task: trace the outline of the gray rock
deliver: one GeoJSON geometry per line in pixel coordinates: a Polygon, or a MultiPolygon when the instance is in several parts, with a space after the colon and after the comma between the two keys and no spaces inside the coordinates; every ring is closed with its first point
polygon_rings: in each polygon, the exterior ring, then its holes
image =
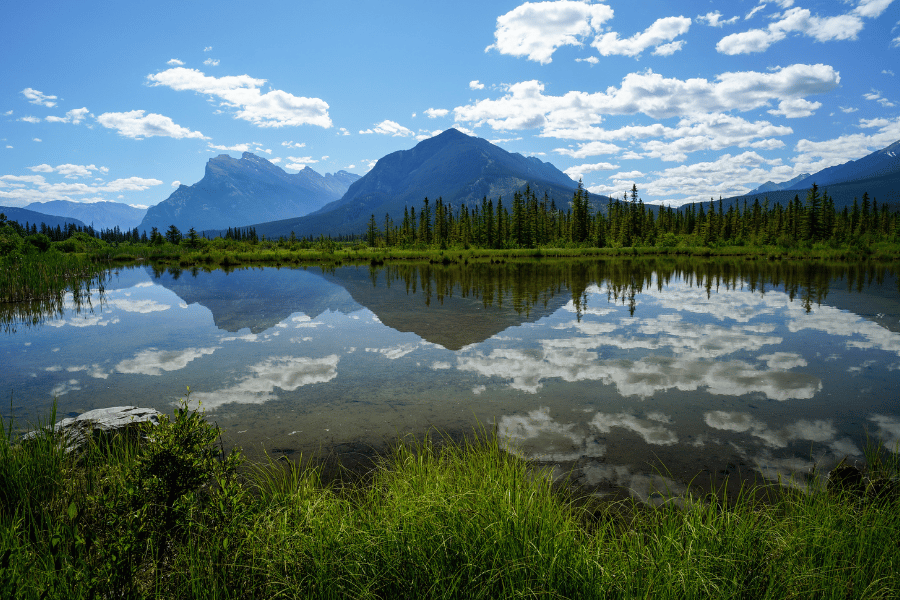
{"type": "MultiPolygon", "coordinates": [[[[53,426],[53,431],[58,432],[65,441],[67,452],[77,450],[91,438],[98,439],[109,438],[115,435],[136,430],[142,423],[149,422],[155,425],[159,423],[159,418],[162,414],[154,409],[129,406],[121,406],[91,410],[76,417],[63,419],[53,426]]],[[[31,432],[23,436],[23,440],[31,439],[37,436],[38,432],[31,432]]]]}

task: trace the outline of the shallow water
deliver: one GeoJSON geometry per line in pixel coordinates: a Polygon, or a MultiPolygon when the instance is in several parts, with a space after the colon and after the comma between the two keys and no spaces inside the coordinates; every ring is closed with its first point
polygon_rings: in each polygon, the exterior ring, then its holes
{"type": "Polygon", "coordinates": [[[55,396],[60,417],[100,407],[135,404],[169,412],[186,391],[226,433],[226,440],[250,452],[296,457],[330,453],[351,461],[406,434],[420,435],[432,428],[454,435],[491,427],[515,451],[600,492],[624,489],[646,501],[682,493],[688,481],[721,481],[725,476],[760,477],[803,486],[811,469],[827,470],[842,458],[861,459],[867,436],[892,444],[900,443],[900,296],[895,269],[862,265],[827,268],[811,264],[711,261],[616,261],[556,263],[308,267],[204,271],[121,268],[90,300],[54,313],[34,325],[19,323],[0,338],[0,390],[11,395],[11,410],[20,421],[46,415],[55,396]]]}

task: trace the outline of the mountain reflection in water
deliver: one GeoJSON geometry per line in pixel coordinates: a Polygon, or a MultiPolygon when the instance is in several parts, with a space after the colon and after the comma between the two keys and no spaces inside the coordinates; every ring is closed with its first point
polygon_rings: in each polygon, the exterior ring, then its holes
{"type": "Polygon", "coordinates": [[[479,423],[492,425],[512,452],[554,465],[574,481],[598,489],[624,487],[643,500],[659,499],[662,481],[672,494],[700,472],[709,480],[729,473],[800,477],[815,466],[826,468],[844,456],[860,457],[866,434],[891,444],[900,441],[900,410],[896,401],[900,368],[900,296],[895,265],[656,259],[449,264],[404,264],[212,270],[122,268],[85,302],[84,297],[32,319],[35,326],[9,329],[0,346],[5,366],[0,382],[13,396],[17,416],[43,415],[54,394],[62,414],[121,404],[138,404],[168,410],[187,385],[230,440],[250,451],[346,454],[379,447],[405,433],[420,435],[433,426],[450,433],[469,432],[479,423]]]}

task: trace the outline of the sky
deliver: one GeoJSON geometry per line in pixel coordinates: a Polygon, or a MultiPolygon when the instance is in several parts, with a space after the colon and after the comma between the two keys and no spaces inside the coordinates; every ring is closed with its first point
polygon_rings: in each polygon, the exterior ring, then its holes
{"type": "Polygon", "coordinates": [[[166,199],[179,185],[199,182],[210,157],[252,152],[293,173],[308,166],[321,174],[344,170],[363,175],[381,158],[452,127],[490,141],[507,150],[550,162],[594,193],[619,197],[635,184],[643,201],[673,205],[746,193],[766,181],[780,182],[867,155],[900,139],[900,0],[624,1],[362,1],[159,2],[150,4],[34,1],[6,5],[0,32],[0,205],[19,207],[48,200],[115,201],[146,208],[166,199]]]}

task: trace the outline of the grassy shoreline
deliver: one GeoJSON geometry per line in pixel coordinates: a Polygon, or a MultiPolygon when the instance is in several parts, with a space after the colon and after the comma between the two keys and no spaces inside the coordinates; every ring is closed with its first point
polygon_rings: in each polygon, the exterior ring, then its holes
{"type": "Polygon", "coordinates": [[[24,444],[15,444],[7,422],[0,447],[0,596],[27,598],[145,597],[150,598],[501,598],[524,597],[591,598],[832,598],[893,598],[900,594],[897,541],[900,530],[897,455],[881,449],[868,451],[870,479],[890,483],[883,489],[799,492],[777,488],[748,489],[734,502],[713,495],[686,498],[683,507],[652,508],[633,502],[604,503],[552,485],[549,478],[502,448],[494,436],[482,433],[478,441],[454,443],[435,439],[399,444],[367,476],[348,482],[324,482],[319,468],[282,461],[240,467],[240,454],[226,455],[217,445],[218,431],[198,413],[183,409],[146,432],[144,444],[120,438],[108,444],[94,443],[82,454],[66,454],[50,434],[24,444]]]}

